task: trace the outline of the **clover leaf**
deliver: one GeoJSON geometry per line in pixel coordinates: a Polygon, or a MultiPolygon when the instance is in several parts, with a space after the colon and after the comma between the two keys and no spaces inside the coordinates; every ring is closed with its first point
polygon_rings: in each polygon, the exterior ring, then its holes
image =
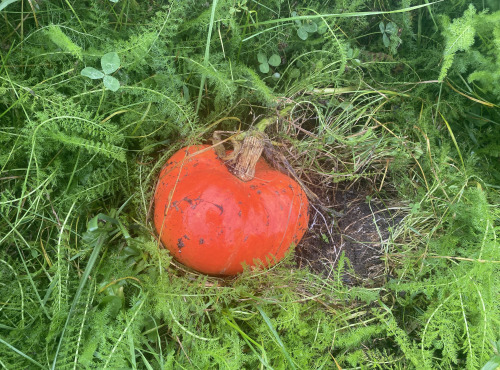
{"type": "Polygon", "coordinates": [[[104,73],[92,67],[86,67],[81,71],[81,75],[93,79],[100,79],[104,77],[104,73]]]}
{"type": "Polygon", "coordinates": [[[114,77],[109,75],[115,72],[120,66],[120,60],[118,54],[115,52],[111,52],[102,56],[101,61],[102,72],[92,67],[87,67],[82,70],[80,75],[94,79],[103,79],[103,83],[106,88],[114,92],[115,92],[119,89],[120,85],[119,81],[114,77]]]}
{"type": "Polygon", "coordinates": [[[318,27],[316,23],[314,22],[310,22],[312,23],[307,23],[302,26],[306,32],[311,33],[316,32],[318,29],[318,27]]]}
{"type": "Polygon", "coordinates": [[[274,67],[278,67],[281,63],[281,59],[279,55],[278,54],[274,54],[268,59],[266,55],[260,52],[257,55],[258,62],[260,63],[259,68],[262,73],[268,73],[270,70],[270,65],[274,67]]]}
{"type": "Polygon", "coordinates": [[[297,30],[297,34],[299,38],[305,41],[308,37],[308,33],[304,27],[302,26],[297,30]]]}
{"type": "Polygon", "coordinates": [[[115,92],[119,89],[120,85],[119,81],[114,77],[107,75],[105,75],[103,81],[105,87],[114,92],[115,92]]]}
{"type": "Polygon", "coordinates": [[[267,63],[267,56],[261,52],[260,51],[257,55],[257,60],[258,58],[259,63],[267,63]]]}
{"type": "Polygon", "coordinates": [[[274,54],[269,58],[268,62],[270,65],[276,67],[280,65],[281,63],[281,59],[279,55],[275,54],[274,54]]]}
{"type": "Polygon", "coordinates": [[[101,58],[101,65],[103,70],[105,74],[110,74],[114,72],[119,68],[120,64],[120,60],[118,54],[115,52],[111,52],[106,54],[101,58]]]}
{"type": "Polygon", "coordinates": [[[388,22],[385,26],[384,22],[380,22],[379,27],[383,37],[383,43],[385,47],[389,47],[391,42],[390,37],[397,34],[397,28],[396,24],[392,22],[388,22]]]}
{"type": "MultiPolygon", "coordinates": [[[[299,28],[297,29],[297,33],[298,37],[304,41],[308,38],[310,33],[318,32],[318,24],[313,21],[306,22],[302,23],[303,22],[298,21],[299,28]]],[[[322,30],[322,33],[326,32],[326,28],[322,27],[321,32],[322,30]]]]}

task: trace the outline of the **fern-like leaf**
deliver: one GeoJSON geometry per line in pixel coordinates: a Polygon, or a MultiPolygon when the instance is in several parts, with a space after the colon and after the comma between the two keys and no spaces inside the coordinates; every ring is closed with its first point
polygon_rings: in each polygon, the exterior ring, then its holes
{"type": "Polygon", "coordinates": [[[46,33],[50,40],[55,44],[61,49],[66,52],[68,52],[75,57],[82,61],[83,61],[83,52],[81,47],[77,45],[62,31],[60,26],[56,25],[52,25],[47,28],[46,33]]]}
{"type": "Polygon", "coordinates": [[[474,43],[475,32],[476,33],[474,24],[475,22],[476,9],[471,3],[469,7],[464,13],[463,17],[456,19],[450,24],[448,19],[445,18],[445,28],[443,32],[443,35],[445,39],[445,48],[443,58],[443,62],[438,80],[443,81],[453,63],[456,53],[460,51],[468,51],[474,43]]]}

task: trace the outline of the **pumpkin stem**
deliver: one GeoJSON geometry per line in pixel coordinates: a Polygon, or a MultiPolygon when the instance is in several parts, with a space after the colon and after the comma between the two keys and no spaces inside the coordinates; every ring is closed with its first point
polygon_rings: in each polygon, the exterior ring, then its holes
{"type": "MultiPolygon", "coordinates": [[[[221,132],[217,131],[213,133],[213,141],[216,152],[219,158],[225,161],[231,173],[243,181],[249,181],[253,179],[255,174],[255,167],[265,147],[265,142],[268,138],[264,131],[276,121],[276,117],[265,117],[256,124],[253,130],[237,135],[230,140],[233,145],[233,153],[226,155],[225,149],[220,137],[221,132]]],[[[278,113],[278,118],[281,119],[288,115],[292,109],[289,105],[278,113]]]]}
{"type": "MultiPolygon", "coordinates": [[[[267,127],[276,122],[276,117],[266,117],[262,119],[255,125],[255,129],[260,132],[264,132],[265,131],[267,127]]],[[[291,112],[292,108],[291,106],[287,106],[280,111],[279,111],[277,116],[279,120],[284,119],[291,112]]]]}
{"type": "Polygon", "coordinates": [[[255,167],[264,149],[264,142],[267,138],[266,134],[259,131],[247,133],[243,140],[241,146],[233,159],[228,162],[228,167],[231,173],[243,181],[249,181],[253,179],[255,174],[255,167]]]}

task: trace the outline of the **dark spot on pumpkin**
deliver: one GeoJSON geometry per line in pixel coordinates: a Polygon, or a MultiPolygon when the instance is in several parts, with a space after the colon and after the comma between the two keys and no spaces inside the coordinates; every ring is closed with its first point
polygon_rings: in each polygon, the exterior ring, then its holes
{"type": "Polygon", "coordinates": [[[178,201],[174,201],[172,204],[172,208],[173,206],[177,212],[178,211],[179,212],[180,210],[178,206],[179,202],[178,201]]]}
{"type": "Polygon", "coordinates": [[[199,197],[195,199],[191,199],[187,197],[186,196],[183,200],[187,202],[191,207],[192,209],[196,209],[197,206],[201,203],[202,199],[199,197]]]}
{"type": "Polygon", "coordinates": [[[191,240],[190,239],[187,235],[184,235],[183,238],[187,240],[191,240]]]}
{"type": "Polygon", "coordinates": [[[249,236],[248,235],[246,236],[245,237],[243,241],[244,242],[246,242],[247,241],[249,236]]]}
{"type": "Polygon", "coordinates": [[[261,194],[261,191],[259,190],[257,190],[257,194],[261,194]]]}
{"type": "Polygon", "coordinates": [[[242,212],[241,209],[238,213],[238,216],[241,217],[242,216],[242,212]]]}
{"type": "Polygon", "coordinates": [[[220,215],[222,215],[224,210],[223,211],[223,206],[218,204],[215,204],[214,202],[214,206],[216,206],[220,211],[220,215]]]}
{"type": "Polygon", "coordinates": [[[179,251],[180,253],[180,249],[184,247],[185,245],[181,237],[180,239],[179,237],[177,245],[179,247],[179,251]]]}
{"type": "Polygon", "coordinates": [[[279,195],[279,193],[276,189],[275,194],[278,195],[279,195]]]}
{"type": "Polygon", "coordinates": [[[281,192],[282,194],[286,194],[286,190],[284,189],[282,189],[281,192]]]}
{"type": "Polygon", "coordinates": [[[240,201],[238,201],[238,204],[242,204],[242,202],[240,201]]]}
{"type": "Polygon", "coordinates": [[[257,187],[256,185],[250,185],[250,189],[254,190],[258,188],[257,187]]]}
{"type": "Polygon", "coordinates": [[[199,165],[198,161],[197,163],[195,163],[194,162],[193,167],[195,167],[199,165]]]}
{"type": "Polygon", "coordinates": [[[199,243],[200,245],[204,244],[204,239],[202,238],[199,239],[199,243]]]}

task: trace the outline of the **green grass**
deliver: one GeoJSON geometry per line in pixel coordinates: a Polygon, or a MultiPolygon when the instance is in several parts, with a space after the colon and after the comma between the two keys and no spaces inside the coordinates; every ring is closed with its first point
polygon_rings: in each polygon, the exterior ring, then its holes
{"type": "MultiPolygon", "coordinates": [[[[128,1],[18,1],[0,6],[0,344],[1,368],[283,368],[486,368],[498,361],[499,305],[499,152],[500,96],[497,85],[500,68],[498,8],[483,13],[483,2],[452,1],[436,3],[344,1],[283,2],[179,1],[169,3],[128,1]],[[345,276],[353,273],[351,262],[343,255],[320,273],[296,265],[293,254],[269,270],[248,271],[230,280],[200,275],[179,264],[158,244],[151,219],[151,201],[157,174],[170,155],[183,146],[208,141],[214,130],[246,130],[257,120],[286,108],[287,114],[266,130],[307,186],[325,197],[317,218],[329,228],[335,221],[328,197],[341,197],[346,189],[362,189],[402,214],[402,220],[391,228],[389,238],[379,246],[383,280],[359,279],[356,285],[346,283],[345,276]],[[107,80],[80,75],[85,66],[100,69],[102,56],[118,54],[119,68],[110,68],[107,80]],[[268,56],[279,55],[282,62],[267,73],[260,72],[257,50],[268,56]],[[387,48],[378,24],[396,23],[399,34],[387,48]],[[297,30],[309,23],[307,39],[297,30]]],[[[309,233],[321,238],[318,226],[309,233]]]]}

